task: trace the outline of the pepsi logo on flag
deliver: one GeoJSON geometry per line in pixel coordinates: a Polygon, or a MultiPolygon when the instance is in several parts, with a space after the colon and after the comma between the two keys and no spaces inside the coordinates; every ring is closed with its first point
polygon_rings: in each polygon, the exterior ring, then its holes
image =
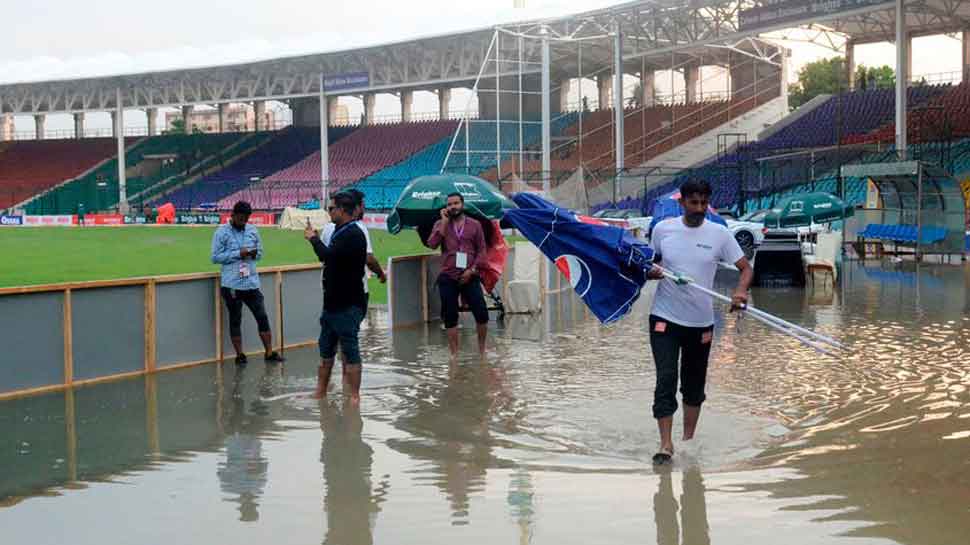
{"type": "Polygon", "coordinates": [[[565,254],[558,257],[555,261],[557,267],[580,297],[584,297],[589,290],[592,284],[592,275],[588,266],[583,260],[574,255],[565,254]]]}

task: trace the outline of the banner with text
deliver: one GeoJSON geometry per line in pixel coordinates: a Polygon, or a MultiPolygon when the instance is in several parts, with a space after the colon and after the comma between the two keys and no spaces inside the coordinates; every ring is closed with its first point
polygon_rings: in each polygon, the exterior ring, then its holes
{"type": "Polygon", "coordinates": [[[19,226],[23,225],[23,216],[16,216],[0,215],[0,226],[19,226]]]}
{"type": "Polygon", "coordinates": [[[324,76],[324,89],[328,92],[367,88],[370,85],[368,72],[357,72],[353,73],[349,73],[324,76]]]}
{"type": "Polygon", "coordinates": [[[739,16],[739,31],[744,32],[785,24],[797,25],[815,21],[820,18],[867,8],[893,7],[896,3],[892,0],[770,0],[757,7],[740,11],[739,16]]]}
{"type": "Polygon", "coordinates": [[[29,226],[71,226],[77,223],[76,216],[70,215],[26,215],[23,220],[23,224],[29,226]]]}

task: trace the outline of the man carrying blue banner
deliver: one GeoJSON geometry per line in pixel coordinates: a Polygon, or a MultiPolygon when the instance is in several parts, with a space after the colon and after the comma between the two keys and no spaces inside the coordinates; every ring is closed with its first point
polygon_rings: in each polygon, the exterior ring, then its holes
{"type": "MultiPolygon", "coordinates": [[[[693,283],[708,289],[712,288],[719,262],[733,263],[742,273],[732,297],[732,310],[741,309],[747,302],[747,292],[753,278],[753,270],[739,245],[727,228],[705,219],[712,191],[711,186],[705,182],[689,181],[680,188],[680,203],[684,215],[664,220],[657,224],[652,233],[651,245],[656,253],[655,261],[679,277],[677,281],[662,281],[658,287],[650,317],[650,341],[656,369],[656,383],[653,413],[658,422],[661,444],[652,461],[657,464],[670,463],[674,450],[672,436],[673,415],[677,409],[676,394],[679,370],[684,407],[683,441],[690,441],[696,432],[701,406],[705,399],[706,374],[713,338],[714,315],[712,298],[686,284],[693,283]]],[[[664,279],[663,271],[658,267],[650,270],[648,277],[655,279],[664,279]]]]}

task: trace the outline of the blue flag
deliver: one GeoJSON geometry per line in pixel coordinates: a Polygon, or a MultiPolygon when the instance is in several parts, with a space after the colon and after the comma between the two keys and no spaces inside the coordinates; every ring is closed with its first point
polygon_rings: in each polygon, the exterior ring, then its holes
{"type": "Polygon", "coordinates": [[[581,216],[534,196],[528,197],[530,202],[520,201],[517,194],[513,199],[521,208],[525,204],[532,207],[505,211],[504,221],[512,225],[526,238],[535,245],[554,263],[595,316],[604,324],[612,323],[628,313],[638,298],[653,256],[653,250],[620,228],[611,226],[592,218],[581,216]]]}

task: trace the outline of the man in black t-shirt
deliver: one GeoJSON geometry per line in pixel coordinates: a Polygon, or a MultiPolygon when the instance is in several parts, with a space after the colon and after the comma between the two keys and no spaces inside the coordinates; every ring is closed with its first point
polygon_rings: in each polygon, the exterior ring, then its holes
{"type": "Polygon", "coordinates": [[[328,210],[331,218],[336,227],[328,245],[323,244],[318,233],[309,226],[305,229],[305,237],[324,266],[323,278],[324,290],[324,307],[320,320],[321,329],[319,344],[321,360],[315,397],[322,398],[326,396],[338,343],[344,355],[344,375],[351,390],[351,403],[359,405],[359,392],[361,381],[361,360],[358,335],[361,321],[365,311],[365,296],[362,282],[367,256],[367,245],[363,231],[354,225],[354,217],[357,201],[352,195],[342,192],[333,196],[328,210]]]}

